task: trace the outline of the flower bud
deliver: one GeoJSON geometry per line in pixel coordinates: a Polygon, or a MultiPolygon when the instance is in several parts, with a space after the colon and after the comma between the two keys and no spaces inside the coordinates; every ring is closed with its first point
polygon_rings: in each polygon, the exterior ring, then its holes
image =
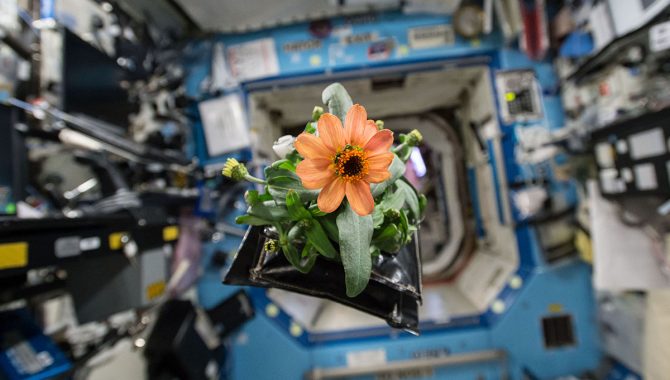
{"type": "Polygon", "coordinates": [[[232,158],[228,158],[228,159],[224,165],[222,172],[223,175],[236,181],[242,181],[248,173],[248,171],[244,164],[240,163],[236,159],[232,158]]]}
{"type": "Polygon", "coordinates": [[[284,135],[277,140],[273,145],[272,149],[279,158],[283,159],[295,149],[294,144],[295,138],[290,135],[284,135]]]}
{"type": "Polygon", "coordinates": [[[399,210],[395,209],[389,209],[384,213],[384,217],[385,221],[390,221],[388,222],[394,223],[400,220],[400,214],[399,210]]]}
{"type": "Polygon", "coordinates": [[[417,130],[415,129],[410,132],[410,133],[406,135],[406,139],[405,141],[407,145],[415,147],[416,146],[420,145],[423,139],[423,138],[422,134],[417,130]]]}
{"type": "Polygon", "coordinates": [[[384,126],[385,124],[383,120],[376,120],[375,122],[375,126],[376,124],[378,130],[380,130],[384,129],[384,126]]]}
{"type": "Polygon", "coordinates": [[[324,110],[323,108],[319,106],[315,106],[312,112],[312,120],[314,121],[318,121],[321,116],[324,112],[324,110]]]}
{"type": "Polygon", "coordinates": [[[270,253],[274,253],[276,252],[278,247],[277,244],[277,240],[271,239],[269,239],[265,241],[263,248],[266,252],[270,253]]]}

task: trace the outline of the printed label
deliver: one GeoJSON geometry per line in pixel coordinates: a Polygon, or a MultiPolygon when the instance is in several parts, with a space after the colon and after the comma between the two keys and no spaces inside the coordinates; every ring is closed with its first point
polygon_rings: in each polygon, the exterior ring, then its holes
{"type": "Polygon", "coordinates": [[[350,367],[367,366],[383,364],[387,362],[385,349],[372,349],[374,350],[369,350],[352,352],[348,352],[346,355],[347,366],[350,367]]]}
{"type": "Polygon", "coordinates": [[[73,236],[69,237],[65,237],[57,239],[54,244],[54,248],[55,256],[61,258],[70,257],[75,256],[80,254],[80,238],[77,236],[73,236]]]}
{"type": "Polygon", "coordinates": [[[322,41],[318,39],[309,40],[290,42],[286,43],[282,45],[282,50],[287,53],[293,53],[311,50],[320,49],[322,46],[322,41]]]}
{"type": "Polygon", "coordinates": [[[438,25],[434,26],[412,28],[408,30],[408,36],[409,46],[413,49],[422,49],[438,47],[448,45],[453,45],[455,41],[454,31],[452,25],[438,25]]]}
{"type": "Polygon", "coordinates": [[[231,73],[239,80],[250,80],[277,75],[279,72],[279,67],[274,39],[270,38],[265,38],[231,46],[227,48],[227,58],[231,69],[231,73]]]}
{"type": "Polygon", "coordinates": [[[53,358],[48,352],[44,351],[37,353],[28,342],[24,341],[13,346],[7,350],[7,356],[12,365],[20,375],[32,375],[42,371],[54,362],[53,358]]]}
{"type": "Polygon", "coordinates": [[[367,43],[377,41],[378,37],[377,33],[373,32],[366,32],[366,33],[346,35],[341,38],[341,43],[344,45],[367,43]]]}
{"type": "Polygon", "coordinates": [[[101,244],[100,238],[96,237],[90,237],[88,238],[84,238],[80,240],[79,246],[81,251],[86,251],[95,250],[100,248],[101,244]]]}
{"type": "Polygon", "coordinates": [[[650,49],[652,52],[656,52],[664,50],[670,48],[670,21],[665,21],[667,22],[660,23],[652,27],[649,32],[650,44],[650,49]]]}

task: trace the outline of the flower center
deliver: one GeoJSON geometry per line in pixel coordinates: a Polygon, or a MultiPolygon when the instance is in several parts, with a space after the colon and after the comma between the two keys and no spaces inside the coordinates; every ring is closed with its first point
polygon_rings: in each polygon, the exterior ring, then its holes
{"type": "Polygon", "coordinates": [[[360,147],[347,145],[341,151],[337,153],[334,159],[335,170],[335,174],[347,181],[360,180],[368,171],[368,164],[366,155],[360,147]]]}

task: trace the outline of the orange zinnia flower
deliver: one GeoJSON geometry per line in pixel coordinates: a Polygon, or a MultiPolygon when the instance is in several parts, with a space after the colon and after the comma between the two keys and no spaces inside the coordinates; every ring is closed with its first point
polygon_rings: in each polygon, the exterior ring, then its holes
{"type": "Polygon", "coordinates": [[[395,155],[389,150],[393,142],[393,133],[387,129],[378,131],[374,122],[367,119],[367,113],[363,106],[356,104],[347,112],[344,129],[338,117],[327,112],[319,118],[317,126],[319,137],[305,132],[300,134],[294,144],[296,149],[305,159],[298,164],[296,171],[306,189],[322,189],[318,197],[317,203],[320,210],[327,213],[335,211],[340,205],[345,195],[354,211],[361,216],[370,214],[375,206],[369,184],[382,182],[390,177],[388,168],[395,155]]]}

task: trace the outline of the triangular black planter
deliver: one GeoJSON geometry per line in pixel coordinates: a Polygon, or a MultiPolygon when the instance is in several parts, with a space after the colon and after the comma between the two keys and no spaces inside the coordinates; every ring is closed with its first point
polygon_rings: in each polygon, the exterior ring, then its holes
{"type": "Polygon", "coordinates": [[[344,272],[341,263],[333,262],[319,257],[311,271],[305,275],[295,269],[281,253],[269,253],[263,249],[267,237],[263,227],[250,227],[247,232],[229,270],[224,279],[224,284],[247,285],[270,288],[276,288],[332,300],[384,319],[390,326],[418,334],[418,309],[421,302],[421,265],[418,238],[415,234],[413,241],[394,255],[381,254],[373,261],[373,271],[367,287],[362,293],[353,298],[347,297],[345,291],[344,272]]]}

